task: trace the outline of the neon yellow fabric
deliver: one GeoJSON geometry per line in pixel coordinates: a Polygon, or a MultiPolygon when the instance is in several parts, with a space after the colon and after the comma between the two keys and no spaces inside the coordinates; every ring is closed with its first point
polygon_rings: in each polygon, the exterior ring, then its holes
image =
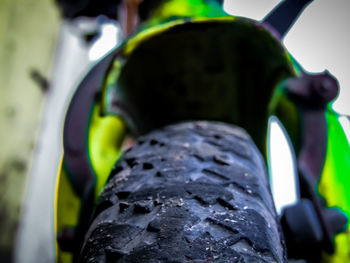
{"type": "Polygon", "coordinates": [[[126,127],[123,121],[119,118],[115,116],[109,116],[101,117],[100,113],[101,109],[100,105],[95,104],[92,113],[89,125],[88,141],[89,147],[89,157],[96,176],[95,197],[97,199],[106,182],[111,171],[116,162],[119,158],[121,153],[122,145],[126,136],[126,127]]]}
{"type": "MultiPolygon", "coordinates": [[[[320,195],[325,198],[328,206],[337,208],[346,213],[349,218],[350,214],[350,196],[349,192],[350,188],[350,145],[339,122],[339,115],[330,110],[326,115],[328,130],[327,154],[325,164],[318,188],[320,195]]],[[[336,252],[333,256],[325,255],[325,262],[330,262],[339,263],[350,262],[350,225],[348,225],[347,232],[340,234],[335,237],[336,252]]]]}
{"type": "MultiPolygon", "coordinates": [[[[68,177],[67,173],[61,163],[60,171],[59,171],[57,187],[56,198],[55,202],[56,204],[55,226],[56,236],[65,228],[74,228],[77,224],[79,219],[79,215],[81,203],[79,197],[75,194],[68,177]]],[[[56,241],[57,253],[56,259],[58,263],[67,263],[72,262],[72,257],[71,253],[63,252],[59,247],[56,241]]]]}
{"type": "Polygon", "coordinates": [[[195,18],[204,18],[217,17],[228,16],[223,10],[221,5],[215,1],[191,0],[169,0],[166,1],[153,11],[151,16],[147,22],[146,27],[157,25],[173,17],[187,17],[192,19],[195,18]]]}

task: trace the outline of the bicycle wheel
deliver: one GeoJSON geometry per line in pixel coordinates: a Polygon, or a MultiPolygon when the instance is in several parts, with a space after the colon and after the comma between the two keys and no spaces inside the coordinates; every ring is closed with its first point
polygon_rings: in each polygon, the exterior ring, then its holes
{"type": "Polygon", "coordinates": [[[287,262],[285,246],[269,189],[264,161],[253,142],[244,130],[231,125],[215,122],[190,122],[169,126],[152,132],[147,135],[139,137],[133,147],[126,151],[114,169],[96,207],[94,219],[87,233],[80,258],[81,262],[263,262],[287,262]]]}

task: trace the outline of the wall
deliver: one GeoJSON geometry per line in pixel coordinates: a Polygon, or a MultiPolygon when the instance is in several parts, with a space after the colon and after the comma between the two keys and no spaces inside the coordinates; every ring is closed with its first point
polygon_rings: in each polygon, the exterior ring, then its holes
{"type": "Polygon", "coordinates": [[[29,180],[28,176],[31,165],[34,147],[40,123],[46,92],[42,91],[31,75],[42,75],[50,80],[51,67],[55,51],[56,39],[59,26],[59,19],[57,11],[52,0],[0,0],[0,146],[0,258],[0,262],[8,262],[14,244],[18,223],[23,206],[24,198],[26,191],[26,186],[29,180]]]}

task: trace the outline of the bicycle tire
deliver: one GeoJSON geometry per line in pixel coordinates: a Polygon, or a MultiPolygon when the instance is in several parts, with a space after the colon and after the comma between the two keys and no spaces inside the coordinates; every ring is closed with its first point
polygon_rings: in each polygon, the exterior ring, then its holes
{"type": "Polygon", "coordinates": [[[285,245],[269,188],[264,161],[253,141],[243,129],[228,124],[201,121],[176,124],[160,129],[138,138],[133,147],[126,151],[113,170],[96,208],[94,219],[86,235],[80,258],[81,262],[208,262],[287,262],[285,245]]]}

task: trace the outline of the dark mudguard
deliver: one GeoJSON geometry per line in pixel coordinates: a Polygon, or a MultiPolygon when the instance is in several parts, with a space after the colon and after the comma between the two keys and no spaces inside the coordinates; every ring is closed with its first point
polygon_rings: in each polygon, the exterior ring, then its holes
{"type": "MultiPolygon", "coordinates": [[[[127,112],[136,128],[132,131],[138,134],[145,134],[154,129],[185,120],[211,120],[232,123],[244,128],[252,136],[260,151],[265,152],[267,121],[269,117],[271,100],[279,83],[286,78],[294,75],[292,65],[285,50],[279,41],[264,27],[251,20],[239,18],[224,18],[220,20],[210,19],[200,22],[188,22],[173,26],[163,32],[146,37],[135,48],[129,55],[116,57],[123,63],[114,88],[117,94],[115,103],[123,108],[127,112]]],[[[127,49],[121,47],[121,55],[127,49]]]]}
{"type": "Polygon", "coordinates": [[[126,152],[113,171],[96,209],[95,218],[86,236],[80,262],[262,262],[286,262],[285,246],[282,238],[268,184],[264,162],[256,147],[248,135],[241,129],[227,124],[207,122],[191,122],[166,127],[139,138],[133,147],[126,152]]]}

